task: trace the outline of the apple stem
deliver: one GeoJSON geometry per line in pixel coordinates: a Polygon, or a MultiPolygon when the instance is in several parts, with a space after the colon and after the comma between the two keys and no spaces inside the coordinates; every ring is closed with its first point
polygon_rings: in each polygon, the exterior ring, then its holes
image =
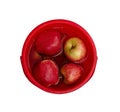
{"type": "Polygon", "coordinates": [[[74,49],[76,46],[77,45],[72,45],[72,48],[70,49],[74,49]]]}

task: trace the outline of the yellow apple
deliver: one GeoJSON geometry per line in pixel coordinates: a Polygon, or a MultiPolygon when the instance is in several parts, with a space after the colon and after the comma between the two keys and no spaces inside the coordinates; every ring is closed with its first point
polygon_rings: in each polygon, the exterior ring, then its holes
{"type": "Polygon", "coordinates": [[[83,41],[84,40],[79,39],[81,38],[76,37],[72,37],[70,38],[65,41],[64,48],[64,52],[67,58],[73,62],[79,61],[85,57],[86,55],[86,50],[87,52],[86,47],[83,41]]]}

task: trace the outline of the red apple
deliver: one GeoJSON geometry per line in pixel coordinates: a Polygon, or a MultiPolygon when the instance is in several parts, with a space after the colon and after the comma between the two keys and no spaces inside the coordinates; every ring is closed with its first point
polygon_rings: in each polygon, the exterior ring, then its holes
{"type": "Polygon", "coordinates": [[[58,68],[56,64],[51,60],[44,60],[40,62],[35,66],[34,70],[33,68],[33,73],[36,80],[41,84],[48,87],[48,86],[55,85],[59,82],[58,68]]]}
{"type": "Polygon", "coordinates": [[[45,30],[47,31],[43,31],[42,34],[41,32],[37,39],[35,43],[36,50],[40,53],[48,55],[55,55],[60,52],[62,48],[61,39],[61,34],[56,30],[45,30]]]}
{"type": "Polygon", "coordinates": [[[84,43],[80,38],[76,37],[72,37],[70,38],[65,41],[64,48],[64,52],[67,58],[73,62],[78,62],[86,56],[86,47],[84,43]]]}
{"type": "Polygon", "coordinates": [[[67,84],[73,84],[75,82],[81,77],[82,73],[82,68],[78,65],[73,63],[69,63],[64,65],[63,66],[61,69],[61,73],[64,77],[64,83],[67,84]]]}
{"type": "Polygon", "coordinates": [[[42,57],[38,52],[37,53],[33,47],[30,52],[29,59],[30,64],[31,68],[37,63],[37,62],[42,60],[42,57]]]}

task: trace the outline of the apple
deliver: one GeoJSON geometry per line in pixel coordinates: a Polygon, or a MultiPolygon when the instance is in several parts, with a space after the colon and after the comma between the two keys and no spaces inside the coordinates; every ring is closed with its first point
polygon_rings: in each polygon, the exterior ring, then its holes
{"type": "Polygon", "coordinates": [[[74,62],[78,62],[86,56],[86,47],[84,43],[80,38],[76,37],[73,37],[69,38],[65,41],[64,46],[64,52],[66,56],[70,61],[74,62]]]}
{"type": "Polygon", "coordinates": [[[82,67],[79,65],[73,63],[69,63],[64,65],[63,65],[60,71],[64,78],[64,83],[67,84],[73,84],[74,83],[81,77],[82,73],[82,67]]]}
{"type": "Polygon", "coordinates": [[[55,61],[49,60],[43,60],[40,62],[34,67],[33,72],[35,79],[41,84],[48,87],[52,85],[56,85],[59,81],[59,77],[58,72],[59,71],[57,65],[53,62],[55,61]]]}
{"type": "Polygon", "coordinates": [[[51,55],[49,56],[54,55],[55,55],[60,52],[62,48],[61,39],[61,34],[56,30],[45,30],[47,31],[42,31],[44,32],[40,33],[35,43],[35,47],[38,52],[46,55],[51,55]]]}
{"type": "Polygon", "coordinates": [[[42,60],[42,56],[36,51],[34,47],[32,48],[31,49],[29,56],[29,60],[31,68],[37,63],[37,62],[42,60]]]}

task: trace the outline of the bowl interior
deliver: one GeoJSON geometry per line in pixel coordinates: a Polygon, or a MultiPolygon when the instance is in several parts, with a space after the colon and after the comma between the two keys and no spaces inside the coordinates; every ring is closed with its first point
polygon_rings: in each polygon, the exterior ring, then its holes
{"type": "Polygon", "coordinates": [[[89,34],[79,25],[73,22],[66,20],[50,20],[52,21],[48,21],[42,24],[41,24],[31,31],[31,32],[28,36],[25,42],[23,47],[21,59],[22,63],[23,69],[27,78],[35,85],[40,88],[48,92],[57,93],[65,93],[73,91],[79,88],[85,84],[92,76],[95,69],[97,59],[96,50],[94,43],[89,34]],[[83,67],[84,71],[84,75],[75,83],[70,85],[67,85],[63,83],[62,82],[57,85],[48,87],[45,87],[36,81],[33,74],[32,73],[32,68],[30,60],[30,56],[31,50],[32,50],[36,39],[40,33],[46,30],[50,30],[48,29],[54,29],[59,31],[60,32],[65,36],[70,37],[80,37],[84,42],[86,46],[87,50],[87,55],[85,59],[79,64],[83,67]]]}

